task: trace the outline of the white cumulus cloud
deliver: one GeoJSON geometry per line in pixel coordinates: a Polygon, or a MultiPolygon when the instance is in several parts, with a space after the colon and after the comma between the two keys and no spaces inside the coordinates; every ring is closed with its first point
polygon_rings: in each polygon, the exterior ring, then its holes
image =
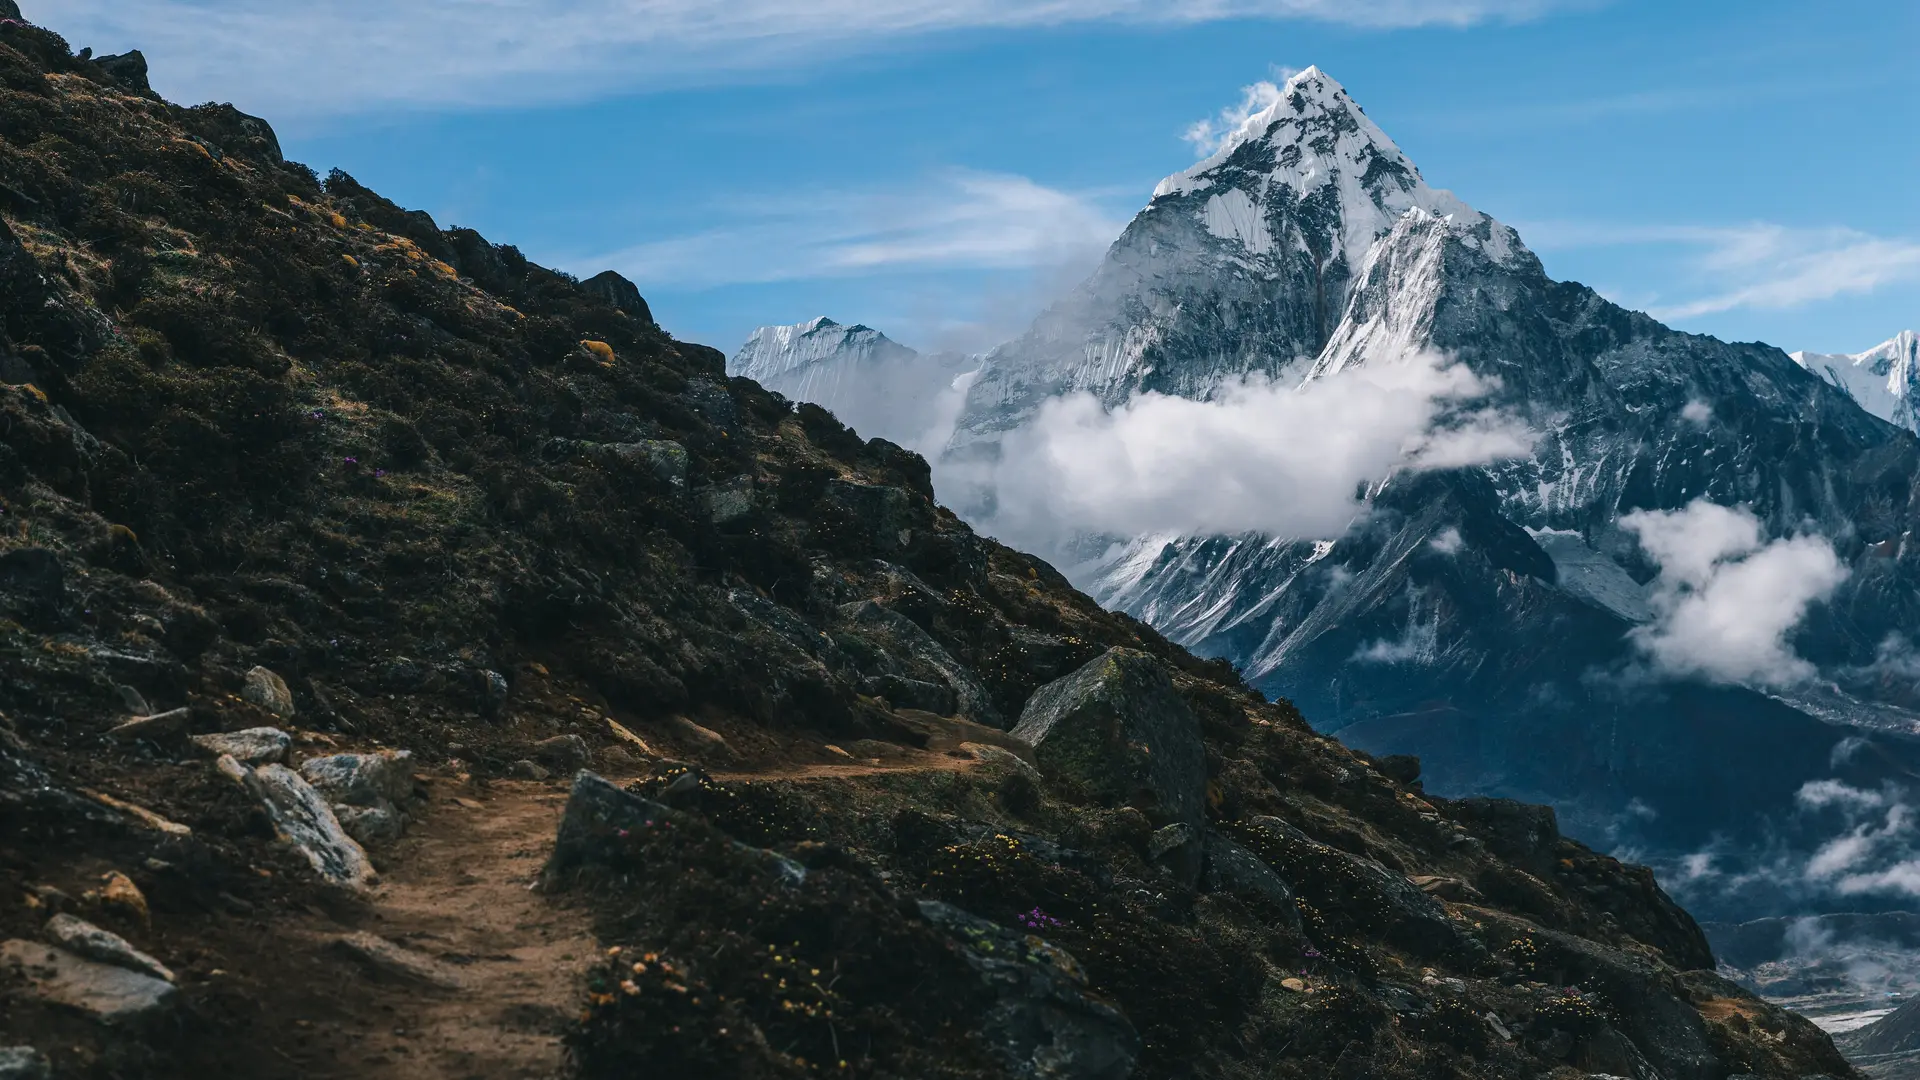
{"type": "Polygon", "coordinates": [[[1361,489],[1399,468],[1448,468],[1519,456],[1530,452],[1535,437],[1521,422],[1497,413],[1459,410],[1462,404],[1485,394],[1492,385],[1463,366],[1424,352],[1400,362],[1367,365],[1297,386],[1256,378],[1229,383],[1206,402],[1147,392],[1109,411],[1089,394],[1070,395],[1048,401],[1031,423],[1008,435],[991,483],[998,506],[989,528],[1024,542],[1042,544],[1080,532],[1120,535],[1264,533],[1292,537],[1337,537],[1362,509],[1361,489]]]}
{"type": "Polygon", "coordinates": [[[1749,512],[1697,500],[1681,511],[1637,511],[1621,518],[1622,527],[1638,535],[1642,548],[1662,567],[1652,596],[1657,619],[1633,632],[1635,642],[1659,670],[1667,674],[1732,684],[1778,687],[1802,682],[1814,674],[1813,666],[1793,652],[1786,639],[1813,604],[1829,596],[1849,576],[1828,540],[1803,535],[1764,543],[1760,522],[1749,512]]]}

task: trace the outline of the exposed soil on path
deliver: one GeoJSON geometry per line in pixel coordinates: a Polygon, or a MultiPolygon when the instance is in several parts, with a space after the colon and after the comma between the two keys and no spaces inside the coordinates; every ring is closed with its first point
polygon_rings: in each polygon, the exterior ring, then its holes
{"type": "Polygon", "coordinates": [[[361,1034],[355,1076],[429,1080],[544,1080],[561,1074],[564,1056],[559,1035],[582,998],[581,976],[596,950],[585,912],[529,888],[550,851],[566,795],[560,785],[502,781],[482,793],[455,795],[451,784],[432,784],[433,806],[423,823],[382,860],[387,869],[364,930],[446,963],[461,976],[459,990],[396,984],[391,1022],[361,1034]]]}

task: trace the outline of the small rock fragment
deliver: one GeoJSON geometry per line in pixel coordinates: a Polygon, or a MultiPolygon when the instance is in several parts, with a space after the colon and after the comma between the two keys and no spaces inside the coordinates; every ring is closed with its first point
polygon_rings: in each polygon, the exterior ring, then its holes
{"type": "Polygon", "coordinates": [[[460,989],[465,983],[462,973],[448,965],[416,951],[408,949],[370,933],[359,932],[336,939],[335,946],[379,975],[402,981],[448,989],[460,989]]]}
{"type": "Polygon", "coordinates": [[[606,722],[611,733],[618,739],[628,744],[642,754],[648,757],[658,757],[659,755],[646,741],[626,727],[609,716],[606,722]]]}
{"type": "Polygon", "coordinates": [[[176,737],[184,731],[190,715],[190,709],[183,707],[158,714],[134,717],[118,725],[109,731],[110,737],[120,741],[162,741],[176,737]]]}
{"type": "Polygon", "coordinates": [[[247,671],[240,696],[245,700],[267,711],[284,718],[291,718],[295,713],[295,707],[291,692],[283,678],[276,673],[262,666],[257,666],[247,671]]]}
{"type": "Polygon", "coordinates": [[[174,973],[153,957],[137,949],[124,939],[87,921],[68,914],[58,914],[47,923],[45,931],[50,941],[82,957],[140,972],[170,983],[175,981],[174,973]]]}
{"type": "Polygon", "coordinates": [[[35,1048],[27,1046],[0,1047],[0,1080],[51,1080],[52,1074],[50,1061],[35,1048]]]}
{"type": "Polygon", "coordinates": [[[580,735],[566,734],[543,740],[534,745],[534,759],[554,770],[563,773],[571,773],[590,764],[592,755],[590,747],[580,735]]]}
{"type": "Polygon", "coordinates": [[[99,895],[101,902],[107,906],[117,908],[144,924],[151,920],[147,901],[143,893],[131,879],[119,871],[112,871],[102,877],[104,883],[99,895]]]}
{"type": "Polygon", "coordinates": [[[141,693],[134,687],[124,684],[116,684],[113,688],[129,714],[136,716],[148,716],[153,711],[141,693]]]}
{"type": "Polygon", "coordinates": [[[333,816],[339,819],[341,828],[347,830],[347,835],[364,844],[388,844],[399,839],[407,830],[406,818],[392,807],[372,806],[349,806],[345,803],[333,803],[333,816]]]}
{"type": "Polygon", "coordinates": [[[0,943],[0,970],[11,970],[32,998],[81,1012],[109,1024],[124,1024],[146,1019],[170,1004],[178,992],[170,983],[125,968],[87,960],[57,947],[16,939],[0,943]]]}
{"type": "Polygon", "coordinates": [[[258,727],[234,732],[193,736],[191,740],[195,745],[217,757],[227,755],[247,765],[259,765],[283,761],[292,743],[291,735],[279,729],[270,727],[258,727]]]}
{"type": "Polygon", "coordinates": [[[81,788],[82,794],[103,805],[131,816],[147,827],[171,835],[182,836],[191,835],[192,830],[188,826],[173,822],[148,809],[103,793],[81,788]]]}
{"type": "Polygon", "coordinates": [[[1302,979],[1295,977],[1290,977],[1280,981],[1281,987],[1292,992],[1299,993],[1306,991],[1306,984],[1302,979]]]}
{"type": "Polygon", "coordinates": [[[548,779],[551,774],[547,769],[530,760],[523,759],[513,762],[507,769],[509,776],[518,779],[537,781],[548,779]]]}

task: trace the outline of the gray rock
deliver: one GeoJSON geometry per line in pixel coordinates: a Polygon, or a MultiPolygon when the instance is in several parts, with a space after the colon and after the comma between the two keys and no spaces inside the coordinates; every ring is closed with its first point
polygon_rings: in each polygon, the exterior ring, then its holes
{"type": "Polygon", "coordinates": [[[1130,1075],[1141,1051],[1140,1037],[1124,1015],[1086,995],[1087,976],[1069,953],[1035,936],[1021,934],[938,901],[919,901],[921,917],[951,938],[958,952],[996,996],[978,1030],[985,1043],[1015,1077],[1051,1080],[1124,1080],[1130,1075]]]}
{"type": "Polygon", "coordinates": [[[565,734],[542,740],[534,745],[534,759],[558,772],[569,773],[585,767],[591,762],[592,751],[583,737],[573,734],[565,734]]]}
{"type": "Polygon", "coordinates": [[[400,838],[404,833],[405,819],[399,811],[391,807],[362,807],[336,803],[331,807],[342,828],[362,845],[389,843],[400,838]]]}
{"type": "Polygon", "coordinates": [[[51,1064],[44,1054],[29,1046],[0,1047],[0,1080],[52,1080],[51,1064]]]}
{"type": "MultiPolygon", "coordinates": [[[[576,774],[551,855],[540,878],[548,889],[557,886],[565,873],[583,866],[608,863],[620,854],[625,838],[632,834],[686,819],[674,809],[626,791],[597,774],[583,770],[576,774]]],[[[775,852],[736,842],[732,844],[735,851],[773,873],[782,882],[794,886],[805,881],[807,871],[802,865],[775,852]]]]}
{"type": "Polygon", "coordinates": [[[880,651],[901,653],[936,671],[952,691],[959,714],[978,723],[994,727],[1004,727],[1004,719],[992,703],[991,696],[968,668],[957,661],[926,631],[907,617],[869,599],[844,605],[839,609],[848,625],[865,637],[879,639],[888,647],[880,651]]]}
{"type": "Polygon", "coordinates": [[[42,1002],[78,1011],[106,1024],[135,1024],[150,1018],[172,1005],[178,991],[168,982],[111,964],[98,963],[53,946],[15,939],[0,943],[0,970],[10,970],[24,985],[27,996],[42,1002]]]}
{"type": "Polygon", "coordinates": [[[129,714],[136,716],[149,716],[153,711],[140,691],[133,687],[125,684],[116,684],[113,688],[129,714]]]}
{"type": "Polygon", "coordinates": [[[1166,820],[1183,822],[1197,829],[1204,826],[1206,767],[1198,721],[1174,690],[1165,671],[1150,656],[1134,650],[1115,648],[1067,677],[1045,685],[1033,694],[1012,734],[1035,746],[1035,762],[1048,779],[1074,786],[1101,804],[1152,807],[1166,820]]]}
{"type": "MultiPolygon", "coordinates": [[[[318,875],[330,883],[355,890],[367,890],[377,876],[361,845],[345,832],[326,799],[296,772],[280,764],[270,764],[244,772],[240,777],[267,811],[281,836],[301,851],[318,875]]],[[[229,757],[222,757],[222,765],[234,760],[229,757]]]]}
{"type": "Polygon", "coordinates": [[[394,805],[409,798],[413,791],[412,754],[408,751],[383,750],[371,753],[346,753],[311,759],[302,764],[301,773],[314,787],[327,794],[331,801],[355,806],[378,807],[394,805]]]}
{"type": "Polygon", "coordinates": [[[397,981],[446,989],[460,989],[466,984],[465,975],[456,968],[416,951],[408,949],[370,933],[358,932],[335,939],[335,947],[377,975],[397,981]]]}
{"type": "Polygon", "coordinates": [[[909,542],[912,522],[913,501],[906,491],[895,486],[860,483],[839,479],[827,481],[818,509],[819,515],[845,524],[871,552],[885,556],[896,554],[909,542]]]}
{"type": "Polygon", "coordinates": [[[665,806],[629,793],[594,773],[583,771],[576,775],[550,857],[543,872],[543,879],[552,884],[563,873],[581,866],[603,862],[617,851],[623,834],[655,828],[678,817],[677,812],[665,806]]]}
{"type": "Polygon", "coordinates": [[[184,732],[190,718],[190,709],[183,707],[150,716],[138,716],[116,726],[109,731],[109,736],[120,741],[168,741],[176,738],[184,732]]]}
{"type": "Polygon", "coordinates": [[[95,62],[111,77],[137,91],[150,92],[147,60],[139,50],[133,50],[125,54],[103,56],[95,58],[95,62]]]}
{"type": "Polygon", "coordinates": [[[284,761],[292,743],[291,735],[279,729],[270,727],[259,727],[233,732],[194,736],[190,739],[195,745],[216,757],[228,755],[245,764],[253,766],[284,761]]]}
{"type": "Polygon", "coordinates": [[[1148,857],[1152,863],[1162,868],[1180,883],[1190,887],[1199,880],[1205,852],[1204,842],[1200,830],[1184,822],[1176,822],[1155,831],[1148,841],[1148,857]]]}
{"type": "Polygon", "coordinates": [[[83,957],[136,971],[170,983],[175,981],[174,973],[157,959],[137,949],[120,936],[70,914],[57,914],[46,924],[45,933],[51,942],[83,957]]]}
{"type": "Polygon", "coordinates": [[[1286,923],[1296,930],[1301,926],[1292,890],[1283,878],[1256,854],[1218,834],[1209,834],[1205,840],[1206,856],[1202,885],[1208,892],[1226,892],[1261,898],[1283,912],[1286,923]]]}
{"type": "Polygon", "coordinates": [[[740,476],[712,486],[701,494],[701,500],[711,520],[717,524],[723,524],[748,515],[754,509],[754,489],[752,479],[746,476],[740,476]]]}
{"type": "Polygon", "coordinates": [[[535,781],[547,780],[552,774],[548,769],[531,760],[522,759],[511,763],[506,771],[511,778],[535,781]]]}
{"type": "Polygon", "coordinates": [[[283,718],[291,718],[295,713],[295,707],[291,692],[285,681],[278,674],[262,666],[257,666],[247,671],[240,696],[245,700],[265,710],[283,718]]]}
{"type": "Polygon", "coordinates": [[[614,271],[608,270],[580,282],[580,290],[599,299],[643,324],[653,322],[649,307],[636,286],[630,281],[614,271]]]}

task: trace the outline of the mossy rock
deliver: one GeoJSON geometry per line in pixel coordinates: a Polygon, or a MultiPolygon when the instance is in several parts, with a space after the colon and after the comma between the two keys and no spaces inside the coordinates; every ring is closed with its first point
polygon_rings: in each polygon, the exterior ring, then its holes
{"type": "Polygon", "coordinates": [[[1165,670],[1150,656],[1132,649],[1114,648],[1072,674],[1041,687],[1031,698],[1012,734],[1033,744],[1036,763],[1046,777],[1103,806],[1134,805],[1157,819],[1200,827],[1204,823],[1205,753],[1197,720],[1175,691],[1165,670]]]}

